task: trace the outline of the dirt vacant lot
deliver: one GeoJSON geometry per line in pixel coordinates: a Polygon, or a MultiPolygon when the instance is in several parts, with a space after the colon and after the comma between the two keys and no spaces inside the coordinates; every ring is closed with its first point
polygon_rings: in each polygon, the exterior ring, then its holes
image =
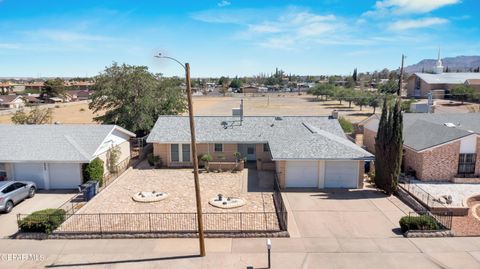
{"type": "MultiPolygon", "coordinates": [[[[349,108],[347,103],[340,104],[338,101],[319,101],[314,97],[307,95],[270,93],[272,94],[258,94],[255,96],[238,94],[234,96],[220,97],[194,97],[194,111],[196,115],[210,116],[215,115],[231,115],[232,108],[239,107],[242,98],[244,102],[245,115],[249,116],[260,115],[270,115],[291,116],[295,115],[310,116],[327,116],[331,114],[332,110],[338,110],[340,115],[345,117],[354,122],[360,121],[368,117],[374,111],[369,107],[364,107],[361,111],[358,106],[353,105],[349,108]]],[[[88,107],[86,102],[79,103],[59,104],[53,108],[53,122],[69,124],[77,123],[78,124],[95,123],[93,117],[103,114],[103,112],[94,114],[88,107]]],[[[11,123],[11,115],[0,116],[0,123],[11,123]]]]}

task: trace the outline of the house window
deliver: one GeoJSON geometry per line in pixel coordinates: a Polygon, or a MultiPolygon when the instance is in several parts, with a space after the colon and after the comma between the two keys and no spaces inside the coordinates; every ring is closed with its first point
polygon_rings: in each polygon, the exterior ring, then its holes
{"type": "Polygon", "coordinates": [[[217,152],[223,152],[223,144],[214,144],[214,151],[217,152]]]}
{"type": "Polygon", "coordinates": [[[171,161],[174,162],[178,162],[179,160],[179,145],[177,144],[171,144],[171,161]]]}
{"type": "Polygon", "coordinates": [[[459,157],[458,174],[474,174],[475,172],[475,168],[476,154],[460,154],[459,157]]]}
{"type": "Polygon", "coordinates": [[[6,165],[4,163],[0,163],[0,181],[6,180],[7,176],[6,169],[6,165]]]}
{"type": "Polygon", "coordinates": [[[265,152],[269,152],[270,151],[269,146],[268,144],[263,144],[263,151],[265,152]]]}
{"type": "Polygon", "coordinates": [[[182,161],[185,162],[190,162],[190,144],[182,144],[182,161]]]}
{"type": "Polygon", "coordinates": [[[171,161],[174,162],[189,162],[191,161],[190,150],[190,144],[171,144],[171,161]]]}

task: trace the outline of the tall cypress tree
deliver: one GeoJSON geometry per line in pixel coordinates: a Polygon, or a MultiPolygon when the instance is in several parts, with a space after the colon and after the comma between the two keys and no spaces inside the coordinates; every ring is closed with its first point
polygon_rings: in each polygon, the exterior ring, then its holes
{"type": "Polygon", "coordinates": [[[393,106],[389,106],[387,100],[384,100],[382,109],[382,113],[375,142],[375,183],[378,188],[383,190],[389,195],[395,192],[397,188],[402,158],[403,144],[403,120],[401,112],[400,100],[397,100],[393,106]]]}

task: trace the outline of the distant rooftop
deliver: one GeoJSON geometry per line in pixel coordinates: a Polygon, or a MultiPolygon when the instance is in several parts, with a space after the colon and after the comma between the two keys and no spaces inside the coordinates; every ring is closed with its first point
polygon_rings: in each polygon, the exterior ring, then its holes
{"type": "Polygon", "coordinates": [[[480,79],[480,73],[473,73],[469,72],[471,73],[442,73],[438,74],[422,73],[415,73],[415,76],[416,75],[427,83],[432,84],[463,84],[468,80],[476,79],[480,79]]]}

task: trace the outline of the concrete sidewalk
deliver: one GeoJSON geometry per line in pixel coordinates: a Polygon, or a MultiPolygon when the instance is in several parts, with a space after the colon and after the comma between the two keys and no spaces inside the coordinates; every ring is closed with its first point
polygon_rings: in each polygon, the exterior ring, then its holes
{"type": "MultiPolygon", "coordinates": [[[[135,239],[91,240],[52,240],[42,241],[20,240],[5,240],[0,240],[0,268],[197,268],[244,268],[248,265],[264,269],[267,265],[265,239],[207,239],[207,256],[202,258],[198,257],[198,239],[135,239]],[[38,261],[9,261],[7,254],[34,254],[41,255],[38,261]]],[[[328,240],[305,238],[272,239],[272,268],[407,268],[419,268],[423,269],[434,268],[480,268],[480,240],[476,238],[449,238],[415,239],[398,238],[380,239],[328,240]]]]}

